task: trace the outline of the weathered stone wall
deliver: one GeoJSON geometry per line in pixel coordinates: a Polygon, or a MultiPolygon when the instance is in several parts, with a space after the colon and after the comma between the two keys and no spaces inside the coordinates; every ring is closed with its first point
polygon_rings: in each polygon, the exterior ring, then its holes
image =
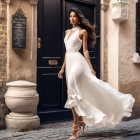
{"type": "Polygon", "coordinates": [[[132,59],[133,55],[136,51],[136,4],[137,0],[127,0],[129,8],[129,14],[128,21],[120,24],[119,35],[119,90],[125,93],[131,93],[136,99],[135,105],[134,106],[134,110],[133,117],[140,117],[140,105],[139,107],[140,101],[140,64],[136,64],[132,62],[132,59]]]}
{"type": "Polygon", "coordinates": [[[7,42],[7,26],[6,28],[7,21],[6,17],[7,11],[7,6],[4,2],[4,0],[0,0],[0,129],[4,128],[5,126],[5,116],[8,112],[8,110],[5,104],[4,99],[4,95],[6,88],[5,84],[6,76],[6,72],[7,56],[6,50],[7,42]]]}
{"type": "Polygon", "coordinates": [[[21,1],[22,8],[24,13],[27,18],[27,22],[26,27],[27,27],[26,32],[26,49],[13,49],[12,46],[12,15],[14,15],[18,6],[20,2],[17,0],[5,1],[7,0],[0,0],[0,129],[5,128],[5,117],[8,113],[9,111],[4,101],[4,95],[6,92],[6,82],[8,82],[18,80],[24,80],[36,83],[36,74],[37,44],[37,4],[36,6],[37,0],[29,0],[21,1]],[[33,20],[33,30],[34,28],[33,35],[33,49],[31,50],[31,43],[32,23],[32,14],[34,15],[33,20]],[[32,60],[31,57],[31,52],[32,50],[32,56],[32,60]],[[34,5],[33,7],[31,6],[34,5]]]}
{"type": "Polygon", "coordinates": [[[12,24],[9,23],[12,23],[12,15],[14,15],[16,11],[16,9],[19,5],[19,1],[17,0],[13,0],[9,6],[9,10],[7,22],[9,22],[8,27],[8,31],[7,35],[8,39],[7,43],[7,54],[8,58],[7,59],[7,82],[11,81],[20,80],[25,80],[31,82],[36,83],[36,72],[37,52],[37,6],[34,6],[33,10],[33,14],[32,11],[32,7],[30,3],[30,1],[22,1],[22,7],[25,17],[27,17],[26,28],[26,49],[13,49],[12,46],[12,24]],[[33,30],[34,28],[33,35],[33,47],[31,47],[32,41],[32,37],[31,39],[32,33],[32,23],[33,25],[33,30]],[[32,13],[33,15],[33,24],[32,21],[32,13]],[[31,52],[32,54],[32,59],[31,56],[31,52]]]}
{"type": "Polygon", "coordinates": [[[108,9],[104,12],[104,70],[105,80],[109,83],[115,88],[121,92],[126,93],[132,94],[136,100],[135,104],[134,104],[132,116],[129,118],[125,118],[128,119],[136,118],[140,117],[140,105],[139,107],[140,99],[140,64],[134,64],[132,61],[133,54],[136,52],[136,4],[137,0],[131,0],[133,1],[126,0],[128,3],[128,20],[122,23],[118,23],[112,20],[112,2],[115,0],[110,0],[108,9]]]}

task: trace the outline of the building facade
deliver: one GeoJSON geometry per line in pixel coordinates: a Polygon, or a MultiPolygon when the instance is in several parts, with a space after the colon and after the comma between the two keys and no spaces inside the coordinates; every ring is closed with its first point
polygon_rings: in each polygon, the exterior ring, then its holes
{"type": "Polygon", "coordinates": [[[103,0],[99,1],[93,0],[86,0],[82,1],[74,0],[71,1],[67,0],[57,1],[51,3],[47,0],[21,0],[23,1],[15,0],[0,0],[0,129],[5,128],[5,117],[9,111],[5,103],[4,95],[7,89],[6,84],[8,82],[19,80],[24,80],[38,84],[38,90],[40,98],[39,112],[43,122],[44,118],[50,119],[51,116],[59,116],[58,118],[65,114],[69,114],[68,111],[63,109],[64,102],[66,99],[66,88],[65,81],[58,80],[57,73],[60,69],[64,58],[64,43],[63,45],[64,30],[69,27],[68,20],[66,17],[68,8],[72,6],[78,6],[87,16],[92,22],[96,22],[97,26],[97,40],[96,49],[90,54],[93,66],[95,66],[99,78],[107,82],[116,89],[124,93],[131,93],[136,99],[134,106],[132,115],[129,119],[140,117],[139,105],[140,99],[140,62],[139,58],[140,50],[140,27],[139,23],[140,19],[140,1],[138,0],[125,1],[128,5],[128,19],[123,22],[112,20],[113,2],[117,2],[114,0],[103,0]],[[18,6],[21,6],[25,16],[27,18],[26,27],[26,49],[14,49],[12,46],[12,16],[16,13],[18,6]],[[41,110],[50,110],[43,117],[41,110]],[[56,42],[60,48],[54,47],[56,42]],[[51,111],[56,110],[56,115],[51,111]],[[56,13],[51,12],[51,17],[49,11],[51,10],[56,13]],[[54,29],[51,35],[50,29],[54,29]],[[42,85],[42,81],[47,84],[46,85],[42,85]],[[51,94],[55,92],[57,93],[55,95],[51,94]],[[45,48],[46,44],[49,48],[45,48]],[[42,100],[46,97],[46,101],[42,100]],[[51,40],[53,37],[55,41],[51,40]],[[51,43],[48,43],[50,39],[51,43]],[[49,93],[49,96],[46,94],[49,93]]]}

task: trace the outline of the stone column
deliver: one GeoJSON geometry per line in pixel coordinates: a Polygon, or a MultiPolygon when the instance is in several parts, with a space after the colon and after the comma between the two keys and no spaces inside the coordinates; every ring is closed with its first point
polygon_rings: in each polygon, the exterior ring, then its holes
{"type": "Polygon", "coordinates": [[[100,76],[102,80],[107,82],[108,80],[108,50],[107,52],[108,48],[108,36],[107,38],[108,34],[108,26],[107,28],[108,24],[107,20],[108,16],[108,9],[110,2],[110,0],[101,0],[101,12],[100,10],[101,14],[100,12],[101,18],[100,22],[101,26],[101,36],[100,45],[101,43],[100,50],[100,55],[101,53],[100,58],[101,56],[100,61],[100,76]]]}

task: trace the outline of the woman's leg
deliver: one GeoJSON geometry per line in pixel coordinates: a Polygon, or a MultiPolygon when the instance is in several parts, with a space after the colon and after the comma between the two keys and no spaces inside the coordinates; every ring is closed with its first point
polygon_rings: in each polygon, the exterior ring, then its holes
{"type": "Polygon", "coordinates": [[[79,126],[85,126],[85,124],[83,120],[83,116],[79,116],[78,121],[79,119],[79,126]]]}
{"type": "Polygon", "coordinates": [[[81,116],[79,116],[79,121],[83,121],[83,117],[81,116]]]}
{"type": "Polygon", "coordinates": [[[74,108],[75,107],[72,107],[73,119],[73,124],[78,124],[78,121],[79,117],[74,108]]]}
{"type": "MultiPolygon", "coordinates": [[[[75,137],[77,132],[79,131],[78,121],[79,117],[74,108],[75,107],[72,107],[73,121],[73,126],[72,137],[71,135],[70,139],[73,139],[73,135],[75,137]]],[[[68,95],[68,82],[67,84],[67,97],[68,95]]]]}
{"type": "MultiPolygon", "coordinates": [[[[73,124],[77,124],[78,122],[79,117],[74,108],[73,106],[72,108],[73,120],[73,124]]],[[[68,81],[67,83],[67,97],[68,95],[68,81]]]]}
{"type": "Polygon", "coordinates": [[[76,135],[80,129],[79,128],[78,121],[79,117],[76,112],[74,108],[75,107],[72,107],[73,121],[72,131],[72,135],[69,139],[71,140],[75,139],[76,135]]]}
{"type": "Polygon", "coordinates": [[[79,116],[79,121],[78,122],[79,128],[82,132],[84,135],[84,131],[88,129],[88,125],[87,127],[83,120],[83,116],[79,116]]]}

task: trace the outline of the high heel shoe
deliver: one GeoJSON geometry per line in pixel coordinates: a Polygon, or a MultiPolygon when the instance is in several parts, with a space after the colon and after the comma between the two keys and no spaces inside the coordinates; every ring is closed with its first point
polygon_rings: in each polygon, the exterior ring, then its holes
{"type": "Polygon", "coordinates": [[[74,131],[77,131],[75,136],[73,135],[69,138],[69,140],[76,140],[78,136],[79,137],[79,134],[80,134],[80,129],[79,129],[78,125],[73,125],[73,128],[72,128],[72,133],[74,133],[74,131]],[[77,128],[74,128],[75,126],[77,126],[77,128]],[[77,130],[78,130],[78,131],[77,130]]]}
{"type": "Polygon", "coordinates": [[[80,134],[84,134],[85,131],[88,131],[88,125],[85,124],[84,121],[78,121],[79,126],[80,130],[80,134]],[[83,126],[83,124],[84,124],[84,125],[83,126]]]}

